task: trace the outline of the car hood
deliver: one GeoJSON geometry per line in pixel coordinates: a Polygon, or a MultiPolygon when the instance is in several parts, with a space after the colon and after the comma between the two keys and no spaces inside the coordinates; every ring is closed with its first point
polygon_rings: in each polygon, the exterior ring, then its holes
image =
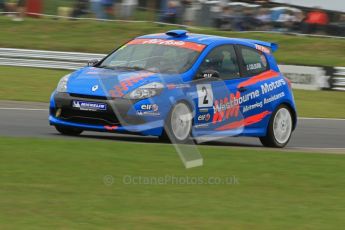
{"type": "Polygon", "coordinates": [[[97,96],[116,97],[121,97],[125,95],[135,89],[143,85],[147,84],[151,82],[158,82],[169,83],[172,79],[170,75],[164,75],[147,71],[126,71],[118,70],[106,69],[91,67],[86,67],[71,74],[71,75],[67,84],[67,92],[77,94],[97,96]],[[164,82],[162,81],[164,78],[164,82]]]}

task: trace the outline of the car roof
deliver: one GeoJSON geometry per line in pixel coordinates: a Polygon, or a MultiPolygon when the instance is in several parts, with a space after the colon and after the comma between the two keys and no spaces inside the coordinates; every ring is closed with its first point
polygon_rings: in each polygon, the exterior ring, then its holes
{"type": "Polygon", "coordinates": [[[176,40],[181,41],[192,42],[205,45],[207,46],[211,44],[216,42],[219,44],[225,43],[240,44],[250,46],[260,45],[263,46],[270,48],[273,52],[278,49],[278,45],[274,43],[267,42],[256,40],[240,38],[232,38],[213,35],[200,34],[190,33],[188,31],[184,30],[172,30],[165,33],[151,34],[138,37],[136,38],[141,39],[161,39],[176,40]]]}
{"type": "Polygon", "coordinates": [[[161,33],[157,34],[151,34],[138,37],[136,38],[143,39],[168,39],[185,41],[192,42],[205,45],[209,45],[214,42],[218,41],[223,42],[235,41],[239,41],[241,39],[223,37],[219,36],[211,35],[188,33],[184,36],[178,37],[170,36],[164,33],[161,33]]]}

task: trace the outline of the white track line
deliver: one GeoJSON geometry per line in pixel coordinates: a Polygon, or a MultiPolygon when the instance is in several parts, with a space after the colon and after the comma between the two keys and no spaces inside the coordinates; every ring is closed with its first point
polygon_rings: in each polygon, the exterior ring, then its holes
{"type": "Polygon", "coordinates": [[[298,117],[298,120],[328,120],[341,121],[345,121],[345,119],[341,118],[314,118],[302,117],[298,117]]]}
{"type": "Polygon", "coordinates": [[[334,150],[345,150],[345,148],[341,148],[325,147],[286,147],[289,149],[308,149],[319,150],[317,149],[321,150],[323,149],[334,150]]]}
{"type": "Polygon", "coordinates": [[[48,111],[48,109],[44,109],[32,108],[0,108],[0,110],[12,110],[27,111],[48,111]]]}
{"type": "Polygon", "coordinates": [[[312,153],[329,154],[338,154],[345,155],[345,148],[326,148],[328,147],[323,148],[307,147],[288,147],[285,149],[282,150],[285,151],[283,150],[301,151],[309,153],[307,152],[311,151],[315,151],[313,152],[309,152],[312,153]],[[329,152],[326,152],[327,151],[329,152]]]}

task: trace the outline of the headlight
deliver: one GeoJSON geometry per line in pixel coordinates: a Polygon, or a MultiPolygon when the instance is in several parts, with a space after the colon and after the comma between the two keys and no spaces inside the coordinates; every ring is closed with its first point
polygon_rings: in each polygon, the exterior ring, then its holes
{"type": "Polygon", "coordinates": [[[70,76],[70,74],[67,75],[62,78],[61,79],[59,82],[56,90],[58,91],[56,92],[66,92],[67,90],[67,83],[70,76]]]}
{"type": "Polygon", "coordinates": [[[131,99],[143,99],[152,97],[159,94],[163,89],[164,87],[165,86],[161,83],[157,82],[154,82],[147,84],[136,89],[124,96],[124,98],[131,99]]]}

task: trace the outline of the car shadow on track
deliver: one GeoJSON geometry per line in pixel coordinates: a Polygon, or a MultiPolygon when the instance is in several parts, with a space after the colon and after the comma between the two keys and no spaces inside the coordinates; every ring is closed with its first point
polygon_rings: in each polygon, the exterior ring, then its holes
{"type": "MultiPolygon", "coordinates": [[[[83,133],[83,134],[79,136],[74,138],[86,139],[90,139],[107,140],[114,141],[144,143],[169,144],[172,144],[170,143],[164,142],[160,140],[156,137],[150,136],[125,135],[115,134],[103,134],[83,133]]],[[[225,138],[214,141],[215,140],[212,141],[200,143],[197,145],[204,146],[219,146],[240,147],[261,147],[263,146],[259,143],[254,143],[253,138],[246,138],[246,141],[241,138],[240,138],[225,138]],[[236,142],[236,139],[240,140],[236,142]]],[[[60,134],[55,133],[54,135],[59,136],[63,136],[60,134]]]]}

